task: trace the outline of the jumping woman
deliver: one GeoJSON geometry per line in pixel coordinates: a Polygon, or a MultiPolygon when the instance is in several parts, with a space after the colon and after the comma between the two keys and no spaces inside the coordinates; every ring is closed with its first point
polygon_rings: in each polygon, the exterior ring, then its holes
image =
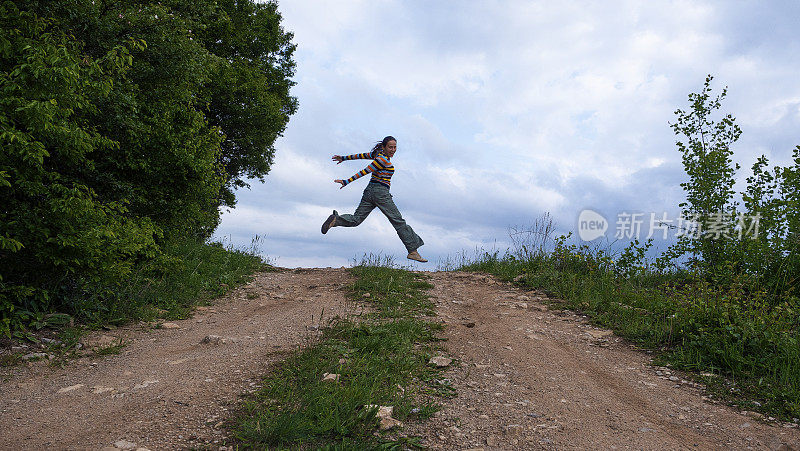
{"type": "Polygon", "coordinates": [[[372,163],[365,168],[346,180],[337,179],[333,182],[341,184],[340,189],[357,179],[371,172],[371,178],[364,191],[361,201],[354,214],[338,215],[335,209],[322,225],[321,231],[324,235],[332,227],[338,226],[345,227],[355,227],[362,223],[374,208],[378,207],[389,220],[408,251],[407,258],[422,262],[428,262],[416,250],[425,243],[404,220],[395,204],[389,191],[391,178],[394,173],[394,167],[390,160],[397,150],[397,140],[391,136],[387,136],[381,141],[377,142],[370,152],[345,156],[335,155],[331,159],[339,164],[343,161],[359,159],[373,159],[372,163]]]}

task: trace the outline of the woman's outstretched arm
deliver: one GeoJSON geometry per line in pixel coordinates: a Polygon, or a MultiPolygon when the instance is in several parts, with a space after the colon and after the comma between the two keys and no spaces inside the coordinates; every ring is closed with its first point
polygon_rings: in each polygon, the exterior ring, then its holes
{"type": "Polygon", "coordinates": [[[379,155],[378,157],[373,160],[373,162],[364,169],[358,172],[349,178],[345,180],[342,186],[343,187],[361,177],[368,174],[385,168],[387,163],[386,159],[379,155]]]}
{"type": "Polygon", "coordinates": [[[364,159],[374,159],[374,155],[373,152],[368,152],[366,153],[360,153],[351,155],[343,156],[343,160],[364,159]]]}
{"type": "Polygon", "coordinates": [[[360,159],[375,159],[375,152],[368,152],[366,153],[361,153],[349,155],[334,155],[331,159],[337,162],[337,164],[341,163],[342,161],[360,159]]]}

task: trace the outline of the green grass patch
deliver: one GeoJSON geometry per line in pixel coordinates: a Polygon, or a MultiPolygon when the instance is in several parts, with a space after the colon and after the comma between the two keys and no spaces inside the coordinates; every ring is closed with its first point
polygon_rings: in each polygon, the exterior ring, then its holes
{"type": "Polygon", "coordinates": [[[611,260],[601,254],[583,249],[562,247],[551,253],[543,253],[520,259],[511,255],[485,254],[459,269],[489,273],[523,287],[539,289],[561,300],[558,305],[587,315],[597,325],[611,329],[617,334],[655,352],[657,363],[693,372],[701,379],[699,372],[712,373],[721,377],[705,380],[711,393],[731,403],[785,420],[800,417],[800,302],[789,302],[773,305],[760,293],[749,291],[735,284],[722,288],[683,273],[659,273],[644,267],[628,267],[629,271],[620,271],[611,260]]]}
{"type": "Polygon", "coordinates": [[[403,437],[399,431],[379,432],[375,409],[368,409],[367,405],[394,406],[393,417],[403,422],[426,419],[436,411],[438,398],[454,395],[448,380],[441,379],[441,371],[426,364],[436,351],[441,324],[424,320],[424,315],[431,313],[434,307],[425,290],[432,286],[420,275],[388,266],[370,266],[364,263],[351,269],[357,280],[350,288],[350,298],[370,304],[374,312],[355,319],[336,319],[329,322],[318,342],[295,353],[264,379],[263,388],[247,402],[232,426],[237,445],[244,448],[401,449],[417,447],[417,438],[403,437]],[[324,372],[340,374],[337,382],[322,382],[324,372]]]}
{"type": "Polygon", "coordinates": [[[206,304],[212,299],[220,296],[238,286],[250,281],[255,272],[275,269],[263,262],[254,250],[243,250],[226,247],[220,243],[204,243],[190,240],[167,243],[163,247],[164,257],[143,264],[136,269],[125,284],[110,291],[99,290],[91,295],[69,301],[69,309],[82,323],[94,328],[111,325],[118,325],[137,320],[151,321],[157,318],[172,319],[182,319],[187,317],[194,306],[206,304]]]}
{"type": "Polygon", "coordinates": [[[124,341],[120,338],[117,342],[105,346],[94,348],[92,351],[94,357],[102,357],[110,355],[118,355],[124,347],[125,345],[124,341]]]}

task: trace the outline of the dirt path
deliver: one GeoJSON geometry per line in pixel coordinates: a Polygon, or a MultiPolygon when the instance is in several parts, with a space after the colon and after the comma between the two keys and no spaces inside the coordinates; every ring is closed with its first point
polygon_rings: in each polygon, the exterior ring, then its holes
{"type": "Polygon", "coordinates": [[[606,331],[593,327],[581,316],[568,312],[548,311],[541,293],[523,291],[480,274],[432,272],[438,314],[447,325],[445,334],[449,352],[461,363],[448,374],[457,390],[458,397],[447,401],[435,419],[418,430],[431,448],[456,449],[762,449],[780,450],[800,449],[800,431],[794,427],[768,425],[723,405],[708,402],[700,388],[669,369],[652,367],[647,355],[606,331]]]}
{"type": "MultiPolygon", "coordinates": [[[[447,401],[435,418],[423,425],[407,425],[405,435],[421,434],[430,448],[453,449],[800,449],[800,432],[797,428],[769,425],[727,407],[706,401],[701,390],[671,371],[652,367],[648,356],[608,333],[590,326],[583,317],[566,312],[548,311],[535,292],[525,292],[478,274],[429,272],[440,318],[449,325],[445,331],[449,353],[461,362],[446,374],[457,388],[458,397],[447,401]]],[[[179,328],[154,330],[136,326],[90,337],[94,342],[122,336],[127,342],[120,355],[74,361],[64,368],[52,368],[41,362],[2,370],[0,374],[0,449],[102,449],[122,440],[153,450],[212,446],[223,441],[221,422],[242,394],[257,388],[259,377],[290,351],[312,339],[323,307],[327,317],[357,313],[358,306],[347,301],[341,288],[352,279],[344,269],[302,269],[259,274],[255,280],[187,320],[175,322],[179,328]]]]}
{"type": "Polygon", "coordinates": [[[356,306],[346,301],[346,293],[339,289],[352,279],[344,268],[259,273],[253,282],[236,290],[211,308],[199,311],[190,319],[174,322],[179,328],[146,329],[136,326],[91,336],[90,340],[111,342],[110,335],[124,338],[127,344],[119,355],[95,359],[85,358],[74,361],[64,368],[52,368],[43,362],[6,369],[0,375],[0,449],[102,449],[122,440],[153,450],[188,448],[222,442],[221,422],[242,393],[254,390],[269,366],[313,336],[323,309],[325,318],[345,314],[356,306]],[[209,343],[200,343],[210,335],[209,343]]]}

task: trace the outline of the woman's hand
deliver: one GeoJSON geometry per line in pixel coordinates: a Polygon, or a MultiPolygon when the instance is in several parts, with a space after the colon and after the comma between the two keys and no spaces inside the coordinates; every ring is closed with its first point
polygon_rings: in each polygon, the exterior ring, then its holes
{"type": "Polygon", "coordinates": [[[343,181],[345,180],[337,179],[333,181],[341,184],[340,190],[341,189],[345,187],[345,182],[343,181]]]}
{"type": "Polygon", "coordinates": [[[339,164],[345,159],[342,156],[338,155],[334,155],[332,158],[332,160],[336,161],[338,165],[339,164]]]}

